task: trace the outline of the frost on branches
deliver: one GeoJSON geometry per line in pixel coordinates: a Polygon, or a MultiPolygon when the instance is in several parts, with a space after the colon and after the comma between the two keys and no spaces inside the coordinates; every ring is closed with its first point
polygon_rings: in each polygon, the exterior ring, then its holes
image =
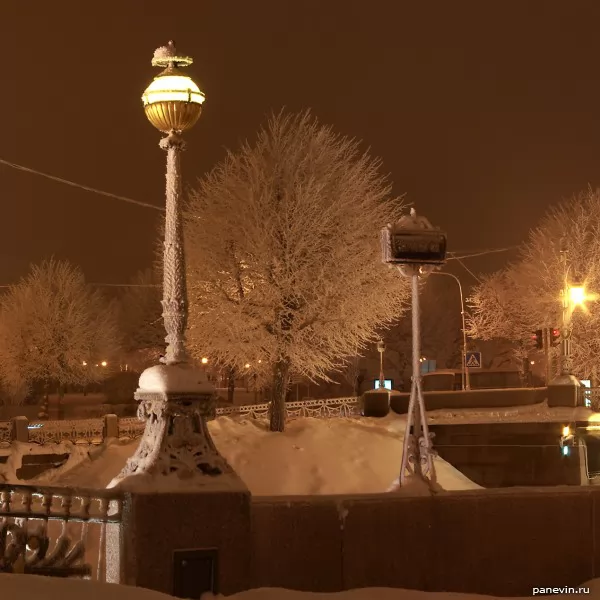
{"type": "MultiPolygon", "coordinates": [[[[561,292],[566,279],[570,284],[583,283],[588,291],[600,292],[600,191],[589,190],[559,205],[549,211],[521,248],[518,260],[507,268],[483,281],[472,295],[472,314],[469,321],[470,335],[483,339],[504,338],[526,345],[533,331],[544,328],[557,328],[561,326],[562,312],[561,292]],[[565,263],[561,254],[561,248],[565,251],[565,263]]],[[[600,306],[596,306],[592,295],[587,307],[576,309],[572,315],[572,340],[573,374],[581,378],[598,378],[600,374],[600,306]]]]}
{"type": "Polygon", "coordinates": [[[395,221],[401,214],[401,202],[390,197],[390,186],[380,172],[380,162],[361,152],[357,142],[344,138],[319,123],[308,113],[289,116],[282,114],[272,117],[253,144],[246,143],[203,180],[189,202],[186,229],[190,314],[188,339],[197,356],[208,354],[243,371],[246,365],[260,366],[258,372],[270,380],[272,405],[270,429],[282,431],[284,427],[284,404],[291,376],[324,380],[375,336],[376,329],[399,317],[406,297],[407,282],[380,262],[379,232],[383,224],[395,221]]]}
{"type": "Polygon", "coordinates": [[[98,293],[86,286],[83,275],[78,269],[67,262],[49,260],[38,266],[33,266],[28,276],[12,287],[0,300],[0,378],[5,386],[14,389],[25,384],[31,389],[33,385],[42,383],[62,392],[65,385],[82,385],[102,379],[111,370],[95,368],[95,364],[102,360],[110,360],[117,348],[117,330],[113,311],[98,293]]]}

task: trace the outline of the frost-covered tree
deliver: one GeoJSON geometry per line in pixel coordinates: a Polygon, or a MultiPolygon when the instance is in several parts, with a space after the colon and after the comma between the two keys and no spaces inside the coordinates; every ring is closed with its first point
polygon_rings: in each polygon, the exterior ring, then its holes
{"type": "Polygon", "coordinates": [[[162,308],[161,304],[162,292],[160,277],[156,269],[147,269],[138,272],[133,278],[130,286],[125,288],[118,301],[118,321],[121,334],[123,349],[131,360],[144,367],[157,361],[165,346],[165,332],[162,317],[162,308]]]}
{"type": "Polygon", "coordinates": [[[31,268],[31,272],[18,283],[10,287],[8,291],[0,300],[0,378],[4,384],[13,389],[23,385],[31,386],[42,383],[53,387],[62,393],[65,385],[83,385],[101,380],[111,370],[94,367],[101,360],[111,360],[118,348],[118,334],[114,310],[97,291],[88,287],[80,270],[67,262],[51,259],[31,268]]]}
{"type": "Polygon", "coordinates": [[[527,355],[531,341],[532,331],[545,326],[545,319],[537,326],[538,319],[532,311],[533,307],[530,303],[530,292],[523,296],[520,271],[524,267],[519,262],[483,278],[480,283],[472,290],[469,300],[469,313],[467,319],[467,333],[471,338],[487,342],[492,341],[503,342],[502,360],[520,362],[527,355]]]}
{"type": "Polygon", "coordinates": [[[253,143],[245,143],[238,152],[231,153],[199,185],[189,201],[186,234],[190,296],[190,338],[192,350],[242,368],[246,363],[263,365],[271,375],[271,430],[284,430],[285,401],[291,375],[328,381],[328,375],[373,339],[377,328],[399,317],[406,297],[407,282],[381,263],[379,240],[380,227],[399,218],[402,206],[399,200],[390,197],[390,186],[380,172],[380,162],[361,151],[358,142],[341,136],[306,113],[291,115],[280,114],[271,118],[253,143]]]}
{"type": "MultiPolygon", "coordinates": [[[[502,338],[513,342],[517,354],[524,355],[530,342],[532,332],[539,329],[560,327],[562,315],[561,293],[566,279],[572,284],[582,282],[592,292],[600,290],[600,191],[589,190],[552,208],[522,246],[517,261],[501,271],[485,279],[472,293],[469,331],[472,336],[484,339],[502,338]]],[[[592,301],[589,309],[577,310],[572,314],[573,332],[572,352],[574,374],[583,377],[598,377],[600,373],[600,306],[594,306],[592,301]]]]}

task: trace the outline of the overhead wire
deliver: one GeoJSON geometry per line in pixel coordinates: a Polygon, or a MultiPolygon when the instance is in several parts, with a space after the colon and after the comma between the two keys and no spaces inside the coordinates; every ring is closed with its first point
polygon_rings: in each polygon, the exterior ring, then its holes
{"type": "Polygon", "coordinates": [[[516,246],[512,246],[501,248],[494,248],[473,252],[475,253],[466,254],[459,256],[454,256],[460,252],[451,252],[447,253],[451,256],[448,256],[447,260],[456,260],[481,256],[487,255],[487,254],[504,252],[514,250],[520,247],[515,245],[516,246]]]}
{"type": "Polygon", "coordinates": [[[476,275],[463,263],[461,259],[457,258],[458,263],[478,282],[480,284],[482,283],[481,279],[476,275]]]}
{"type": "MultiPolygon", "coordinates": [[[[0,164],[7,166],[14,169],[33,174],[86,191],[109,197],[116,200],[159,211],[164,212],[166,208],[144,202],[81,184],[18,164],[0,158],[0,164]]],[[[518,246],[511,246],[502,248],[492,248],[456,256],[461,253],[460,251],[450,252],[446,260],[457,260],[470,275],[480,282],[479,278],[462,263],[462,259],[471,258],[497,253],[509,251],[518,248],[518,246]]],[[[101,287],[159,287],[161,286],[150,284],[132,284],[94,283],[89,285],[101,287]]],[[[0,288],[7,288],[11,285],[0,285],[0,288]]]]}
{"type": "Polygon", "coordinates": [[[0,158],[0,164],[25,172],[38,175],[54,181],[90,192],[94,193],[132,204],[164,212],[165,208],[163,207],[140,201],[88,186],[83,185],[75,182],[17,164],[0,158]]]}

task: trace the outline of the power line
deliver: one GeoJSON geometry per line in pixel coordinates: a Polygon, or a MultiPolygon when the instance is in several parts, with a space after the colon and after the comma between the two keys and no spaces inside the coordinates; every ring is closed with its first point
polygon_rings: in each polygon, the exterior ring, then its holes
{"type": "MultiPolygon", "coordinates": [[[[163,287],[159,284],[135,284],[113,283],[90,283],[86,285],[98,287],[133,287],[154,288],[158,288],[163,287]]],[[[9,288],[14,286],[12,285],[19,285],[17,284],[7,284],[3,285],[0,285],[0,288],[9,288]]]]}
{"type": "Polygon", "coordinates": [[[457,258],[457,260],[462,267],[480,284],[482,283],[481,279],[476,275],[464,264],[460,258],[457,258]]]}
{"type": "Polygon", "coordinates": [[[493,253],[497,253],[504,252],[512,250],[519,248],[519,246],[511,246],[509,247],[490,249],[484,250],[473,253],[460,256],[454,256],[460,252],[449,252],[450,256],[449,255],[448,260],[457,260],[481,256],[493,253]]]}
{"type": "Polygon", "coordinates": [[[159,288],[163,286],[160,284],[132,284],[110,283],[91,283],[87,285],[99,287],[132,287],[155,288],[159,288]]]}
{"type": "Polygon", "coordinates": [[[0,164],[10,167],[14,169],[41,176],[54,181],[58,182],[90,192],[106,196],[114,199],[163,212],[166,210],[162,207],[158,206],[115,194],[80,184],[23,166],[1,159],[0,160],[0,164]]]}

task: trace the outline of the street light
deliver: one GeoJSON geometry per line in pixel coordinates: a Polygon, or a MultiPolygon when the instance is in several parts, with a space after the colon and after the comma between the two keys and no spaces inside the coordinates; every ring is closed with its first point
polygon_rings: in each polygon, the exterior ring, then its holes
{"type": "Polygon", "coordinates": [[[463,291],[461,283],[458,277],[451,273],[436,271],[432,271],[429,275],[441,275],[450,277],[454,279],[458,285],[461,307],[462,331],[462,344],[463,346],[461,374],[462,372],[462,390],[470,390],[470,373],[466,364],[467,344],[467,340],[465,320],[465,312],[463,291]]]}
{"type": "Polygon", "coordinates": [[[214,416],[216,397],[214,386],[206,381],[206,369],[196,369],[191,365],[185,346],[185,333],[188,316],[188,303],[183,236],[181,154],[185,146],[181,133],[190,129],[199,119],[205,99],[204,93],[182,69],[192,64],[192,58],[178,54],[172,41],[156,50],[152,60],[152,65],[163,69],[142,94],[145,115],[155,128],[167,135],[158,144],[167,152],[166,187],[166,209],[164,230],[162,314],[167,345],[162,364],[147,368],[140,377],[139,387],[134,396],[141,403],[137,413],[147,421],[142,439],[135,453],[118,476],[108,486],[135,487],[138,481],[143,488],[159,476],[178,479],[191,485],[205,484],[216,476],[225,475],[235,478],[233,471],[216,449],[206,426],[206,418],[214,416]]]}
{"type": "Polygon", "coordinates": [[[433,488],[437,486],[432,444],[427,421],[420,368],[421,348],[419,293],[419,277],[428,274],[434,268],[445,264],[447,236],[431,225],[428,220],[417,215],[415,209],[411,208],[410,215],[403,216],[394,224],[389,224],[381,230],[380,238],[383,262],[391,267],[396,266],[402,276],[411,278],[412,302],[412,377],[401,464],[398,482],[400,487],[405,485],[407,473],[423,480],[433,488]]]}
{"type": "Polygon", "coordinates": [[[106,367],[107,365],[107,361],[102,361],[101,364],[102,367],[106,367]]]}
{"type": "Polygon", "coordinates": [[[205,365],[208,363],[208,358],[204,357],[201,359],[201,363],[205,365]]]}
{"type": "Polygon", "coordinates": [[[573,307],[583,305],[586,299],[586,294],[584,286],[570,286],[568,290],[569,295],[569,299],[573,307]]]}
{"type": "Polygon", "coordinates": [[[381,339],[377,344],[377,349],[380,355],[380,369],[379,382],[379,386],[382,391],[385,389],[384,364],[383,359],[384,359],[385,343],[381,339]]]}
{"type": "Polygon", "coordinates": [[[146,117],[155,128],[168,135],[160,141],[160,147],[167,151],[166,196],[166,210],[163,267],[163,315],[167,345],[164,361],[167,365],[187,362],[188,357],[185,348],[185,332],[188,315],[188,304],[183,243],[183,229],[181,209],[182,184],[181,175],[181,153],[185,147],[181,134],[195,125],[201,114],[205,96],[194,82],[181,70],[194,62],[191,58],[177,54],[174,44],[171,40],[167,46],[157,49],[152,60],[152,65],[165,68],[148,87],[142,97],[146,117]]]}

